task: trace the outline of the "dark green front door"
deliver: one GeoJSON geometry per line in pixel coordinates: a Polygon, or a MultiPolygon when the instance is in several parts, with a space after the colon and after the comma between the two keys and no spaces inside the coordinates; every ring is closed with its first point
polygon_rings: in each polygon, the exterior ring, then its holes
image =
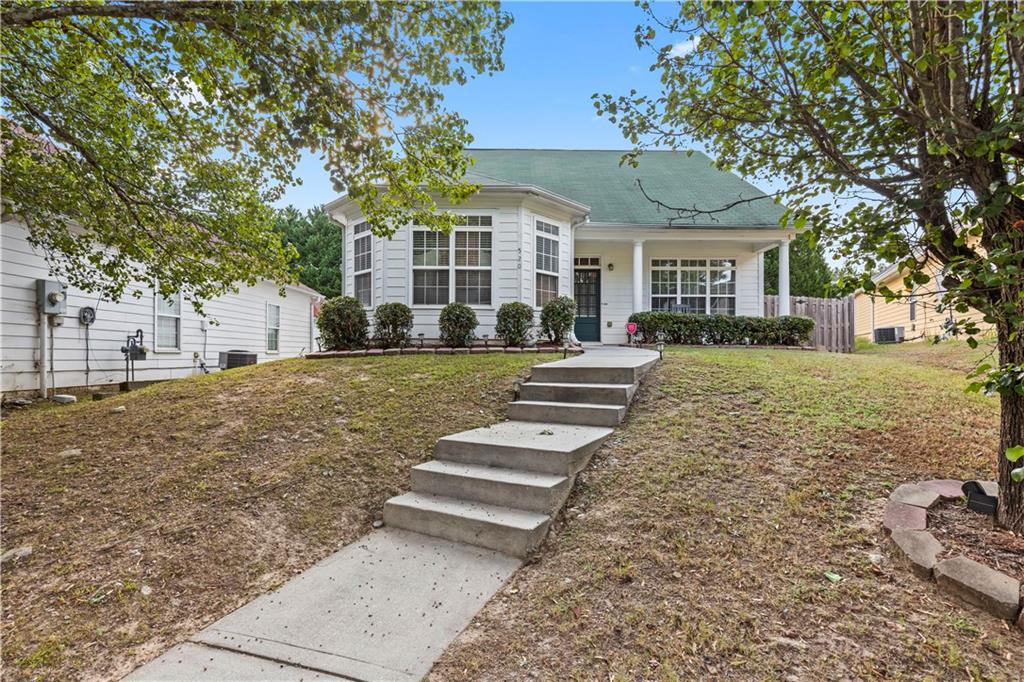
{"type": "Polygon", "coordinates": [[[575,323],[575,335],[581,341],[600,342],[600,269],[576,269],[574,273],[574,296],[577,307],[577,315],[575,323]]]}

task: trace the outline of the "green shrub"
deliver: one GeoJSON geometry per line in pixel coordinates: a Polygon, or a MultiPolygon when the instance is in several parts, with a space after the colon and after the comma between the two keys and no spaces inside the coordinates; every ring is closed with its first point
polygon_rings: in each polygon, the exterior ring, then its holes
{"type": "Polygon", "coordinates": [[[534,314],[533,308],[527,304],[520,302],[509,302],[501,305],[498,310],[495,331],[496,335],[502,339],[506,346],[523,346],[528,342],[533,324],[534,314]]]}
{"type": "Polygon", "coordinates": [[[641,343],[655,343],[661,333],[666,343],[698,345],[785,345],[794,346],[807,345],[810,341],[814,326],[814,320],[804,317],[790,316],[773,318],[715,315],[701,315],[661,311],[653,311],[632,314],[628,320],[638,324],[637,337],[641,343]]]}
{"type": "Polygon", "coordinates": [[[540,319],[543,334],[552,342],[560,344],[566,339],[574,324],[576,312],[576,305],[574,300],[565,296],[561,296],[548,301],[542,308],[540,319]]]}
{"type": "Polygon", "coordinates": [[[398,302],[380,304],[376,309],[374,315],[374,331],[376,339],[381,346],[386,348],[403,347],[408,343],[413,325],[413,314],[409,306],[398,302]]]}
{"type": "Polygon", "coordinates": [[[326,299],[323,303],[316,321],[324,347],[328,350],[335,350],[366,347],[368,338],[368,319],[362,304],[355,298],[344,296],[326,299]]]}
{"type": "Polygon", "coordinates": [[[474,332],[478,323],[475,313],[468,305],[461,303],[450,303],[443,308],[439,316],[440,338],[442,345],[453,348],[470,346],[475,336],[474,332]]]}

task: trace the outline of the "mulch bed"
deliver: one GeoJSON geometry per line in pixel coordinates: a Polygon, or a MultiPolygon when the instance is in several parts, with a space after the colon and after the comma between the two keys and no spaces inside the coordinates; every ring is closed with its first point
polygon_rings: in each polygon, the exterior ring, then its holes
{"type": "Polygon", "coordinates": [[[1024,538],[995,526],[991,517],[971,511],[961,501],[938,504],[928,511],[928,529],[946,550],[939,558],[947,558],[961,554],[1017,579],[1024,580],[1024,538]]]}

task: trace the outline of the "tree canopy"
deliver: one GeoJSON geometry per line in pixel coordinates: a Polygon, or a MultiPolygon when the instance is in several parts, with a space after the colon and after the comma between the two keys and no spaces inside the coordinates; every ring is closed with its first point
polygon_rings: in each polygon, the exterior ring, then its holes
{"type": "Polygon", "coordinates": [[[444,108],[441,87],[502,69],[503,34],[512,19],[494,3],[369,2],[141,1],[59,2],[24,0],[2,4],[2,120],[4,211],[26,221],[32,242],[49,254],[55,273],[82,288],[117,299],[134,280],[157,284],[164,294],[179,290],[195,303],[257,279],[290,280],[296,255],[272,230],[273,212],[268,206],[298,180],[292,173],[303,149],[320,156],[336,187],[354,196],[379,235],[411,220],[445,230],[454,217],[434,210],[433,194],[457,202],[476,189],[462,179],[467,161],[461,151],[471,139],[461,116],[444,108]]]}
{"type": "Polygon", "coordinates": [[[343,282],[342,261],[344,240],[342,230],[320,206],[308,210],[304,213],[291,205],[275,212],[274,228],[284,244],[295,248],[298,254],[299,278],[301,282],[329,298],[343,295],[343,282]]]}
{"type": "MultiPolygon", "coordinates": [[[[794,296],[826,298],[833,295],[832,284],[835,276],[826,259],[824,251],[820,244],[813,243],[804,234],[791,241],[790,256],[790,294],[794,296]]],[[[764,281],[766,294],[778,295],[778,249],[773,249],[765,253],[764,264],[764,281]]]]}
{"type": "MultiPolygon", "coordinates": [[[[715,154],[720,165],[750,177],[776,180],[785,187],[776,197],[791,207],[786,220],[797,226],[807,225],[824,245],[860,268],[862,274],[845,284],[876,290],[869,273],[880,263],[897,263],[905,270],[907,285],[928,283],[928,259],[943,263],[944,304],[960,312],[976,307],[997,332],[998,363],[982,365],[976,387],[1000,396],[1002,411],[999,521],[1024,534],[1024,486],[1003,455],[1024,442],[1024,191],[1020,171],[1024,158],[1024,23],[1018,3],[905,0],[901,2],[686,2],[669,16],[642,1],[646,19],[635,31],[638,46],[652,48],[662,87],[660,94],[594,95],[597,110],[617,122],[638,153],[653,145],[681,148],[699,140],[715,154]],[[839,211],[831,196],[853,204],[839,211]],[[681,43],[695,50],[673,49],[681,43]]],[[[959,326],[973,344],[980,327],[961,319],[959,326]]]]}

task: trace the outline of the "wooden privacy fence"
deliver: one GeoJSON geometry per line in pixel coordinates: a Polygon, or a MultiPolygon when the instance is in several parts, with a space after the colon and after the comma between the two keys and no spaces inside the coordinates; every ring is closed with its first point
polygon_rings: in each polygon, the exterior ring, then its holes
{"type": "MultiPolygon", "coordinates": [[[[790,315],[809,317],[815,321],[812,341],[815,346],[831,352],[851,353],[854,348],[854,302],[853,295],[837,299],[790,296],[790,315]]],[[[765,316],[775,318],[778,314],[778,295],[765,295],[765,316]]]]}

